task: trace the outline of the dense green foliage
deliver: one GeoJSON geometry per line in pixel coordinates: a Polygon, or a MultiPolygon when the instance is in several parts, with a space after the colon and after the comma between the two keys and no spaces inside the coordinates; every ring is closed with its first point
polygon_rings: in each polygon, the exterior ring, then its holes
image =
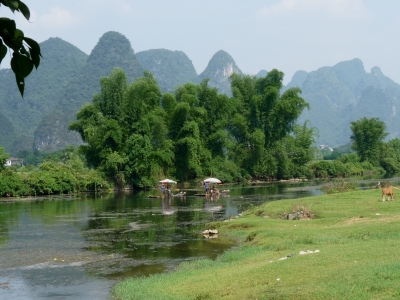
{"type": "Polygon", "coordinates": [[[298,168],[304,165],[313,158],[311,146],[314,142],[314,129],[308,128],[306,123],[302,126],[296,125],[296,120],[308,105],[298,94],[302,91],[297,88],[290,88],[281,95],[283,73],[276,70],[271,70],[266,77],[260,78],[244,75],[238,75],[234,74],[231,78],[233,97],[236,107],[229,128],[235,143],[235,150],[232,154],[234,161],[251,176],[284,178],[301,175],[298,168]]]}
{"type": "Polygon", "coordinates": [[[320,150],[320,158],[322,158],[325,160],[334,160],[339,158],[344,155],[348,153],[354,152],[351,147],[351,143],[348,143],[348,144],[337,147],[336,147],[333,149],[325,148],[320,150]]]}
{"type": "Polygon", "coordinates": [[[77,121],[70,124],[70,129],[77,131],[87,144],[79,147],[90,165],[103,171],[120,186],[126,184],[141,187],[154,185],[162,176],[171,176],[181,180],[191,180],[204,176],[215,175],[226,181],[236,181],[244,177],[273,178],[286,178],[296,176],[304,176],[303,171],[304,165],[313,158],[313,143],[314,129],[294,124],[307,103],[299,96],[299,88],[288,89],[283,95],[279,93],[282,86],[283,73],[276,70],[270,71],[264,79],[251,76],[233,75],[232,80],[233,98],[218,93],[217,89],[208,86],[208,80],[204,80],[198,85],[188,83],[176,89],[174,94],[166,93],[162,95],[156,80],[149,72],[129,85],[124,70],[115,69],[109,77],[103,77],[100,81],[101,93],[94,96],[93,103],[83,107],[77,115],[77,121]]]}
{"type": "Polygon", "coordinates": [[[380,174],[388,173],[392,174],[400,172],[400,140],[396,138],[383,143],[382,139],[387,134],[384,132],[385,124],[381,121],[377,119],[370,119],[362,118],[354,123],[354,138],[359,140],[360,148],[354,148],[358,152],[352,152],[350,148],[350,144],[341,147],[328,155],[325,155],[323,160],[313,162],[307,165],[307,169],[309,170],[313,177],[321,177],[325,178],[338,177],[347,177],[357,175],[380,174]]]}
{"type": "Polygon", "coordinates": [[[396,138],[387,142],[382,145],[381,150],[379,154],[380,166],[384,169],[389,173],[396,173],[400,171],[400,139],[396,138]]]}
{"type": "Polygon", "coordinates": [[[0,197],[19,196],[47,195],[54,194],[71,193],[81,191],[111,188],[109,184],[102,173],[96,170],[86,168],[82,159],[75,148],[71,147],[67,148],[58,154],[50,156],[36,168],[34,167],[22,167],[15,170],[11,168],[4,169],[3,165],[8,155],[5,154],[4,149],[0,147],[0,161],[1,165],[0,172],[0,197]]]}
{"type": "Polygon", "coordinates": [[[102,91],[93,98],[93,104],[88,104],[81,109],[77,116],[77,121],[71,124],[70,128],[79,132],[82,138],[88,144],[80,147],[85,156],[89,165],[102,170],[121,187],[128,181],[135,186],[149,186],[155,184],[155,176],[161,176],[162,172],[168,173],[168,168],[172,167],[172,145],[166,134],[165,112],[160,108],[159,101],[161,94],[154,77],[149,73],[129,85],[125,73],[122,69],[115,69],[109,78],[103,77],[100,81],[102,91]]]}
{"type": "MultiPolygon", "coordinates": [[[[17,157],[21,159],[23,159],[23,164],[26,166],[30,166],[37,167],[45,161],[48,160],[58,160],[56,159],[52,159],[62,155],[64,150],[57,151],[53,152],[46,152],[38,150],[34,150],[26,151],[28,150],[24,150],[17,153],[17,157]]],[[[70,150],[71,146],[67,148],[70,150]]]]}
{"type": "Polygon", "coordinates": [[[351,122],[351,127],[352,133],[351,137],[352,143],[352,147],[357,153],[361,161],[367,161],[374,165],[379,165],[379,155],[381,151],[383,143],[384,138],[388,135],[385,131],[386,127],[385,123],[377,118],[368,119],[364,117],[357,121],[351,122]]]}

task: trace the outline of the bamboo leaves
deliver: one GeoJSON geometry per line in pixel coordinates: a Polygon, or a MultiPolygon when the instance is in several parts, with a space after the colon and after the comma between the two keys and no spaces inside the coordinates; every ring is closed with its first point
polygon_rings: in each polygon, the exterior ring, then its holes
{"type": "Polygon", "coordinates": [[[304,164],[311,159],[309,150],[314,131],[305,127],[297,128],[294,124],[301,112],[308,104],[299,96],[300,90],[292,88],[280,96],[280,90],[283,73],[273,70],[264,78],[258,80],[249,76],[234,75],[231,82],[234,90],[234,98],[219,94],[215,88],[209,87],[206,79],[198,85],[189,83],[177,88],[174,94],[161,94],[158,85],[150,72],[128,85],[123,69],[114,69],[109,77],[104,77],[100,79],[101,93],[94,96],[93,103],[83,107],[77,115],[77,121],[71,124],[69,128],[80,133],[87,145],[81,146],[81,150],[90,164],[101,169],[119,185],[130,184],[136,187],[150,186],[158,183],[160,177],[172,176],[180,180],[190,180],[204,176],[210,173],[223,175],[226,180],[237,180],[240,176],[273,177],[282,177],[293,176],[298,169],[295,163],[304,164]]]}

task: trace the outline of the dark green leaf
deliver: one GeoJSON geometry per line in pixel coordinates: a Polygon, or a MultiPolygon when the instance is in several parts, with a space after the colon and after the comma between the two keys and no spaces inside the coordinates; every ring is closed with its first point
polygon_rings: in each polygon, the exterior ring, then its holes
{"type": "Polygon", "coordinates": [[[15,74],[17,74],[23,78],[27,77],[31,72],[33,68],[33,62],[28,58],[16,52],[14,52],[11,61],[11,67],[15,74]]]}
{"type": "Polygon", "coordinates": [[[31,55],[29,51],[27,51],[25,47],[21,47],[19,50],[19,53],[23,55],[29,57],[27,58],[31,60],[31,55]]]}
{"type": "Polygon", "coordinates": [[[31,59],[36,69],[37,69],[40,63],[40,58],[39,54],[32,49],[30,49],[30,51],[31,59]]]}
{"type": "Polygon", "coordinates": [[[5,18],[0,18],[0,36],[3,40],[3,41],[8,47],[13,49],[14,51],[19,49],[21,47],[16,46],[15,41],[15,35],[16,27],[15,22],[16,21],[5,18]]]}
{"type": "Polygon", "coordinates": [[[13,12],[18,9],[19,4],[17,0],[3,0],[2,2],[4,5],[9,7],[12,12],[13,12]]]}
{"type": "Polygon", "coordinates": [[[15,39],[24,38],[24,34],[21,30],[17,29],[14,31],[14,35],[15,39]]]}
{"type": "Polygon", "coordinates": [[[29,9],[24,3],[20,1],[19,4],[18,8],[20,12],[24,15],[24,16],[28,21],[30,18],[30,13],[29,9]]]}
{"type": "Polygon", "coordinates": [[[1,64],[2,60],[5,56],[7,52],[7,47],[3,44],[1,44],[0,49],[0,62],[1,64]]]}
{"type": "Polygon", "coordinates": [[[40,56],[42,56],[40,53],[40,47],[38,43],[30,38],[24,37],[24,41],[28,44],[29,48],[29,53],[30,51],[32,61],[35,66],[36,70],[39,66],[40,62],[40,56]]]}
{"type": "MultiPolygon", "coordinates": [[[[30,38],[26,37],[24,37],[24,40],[33,51],[39,55],[42,56],[40,51],[40,47],[38,43],[34,40],[30,38]]],[[[32,54],[32,51],[31,52],[32,54]]]]}
{"type": "Polygon", "coordinates": [[[15,72],[15,76],[17,85],[22,97],[23,97],[24,91],[25,82],[24,84],[24,78],[16,73],[15,72]]]}
{"type": "Polygon", "coordinates": [[[0,18],[0,31],[5,33],[9,33],[9,34],[15,31],[16,29],[16,25],[15,21],[8,18],[0,18]]]}
{"type": "Polygon", "coordinates": [[[22,42],[23,42],[24,34],[21,30],[17,29],[16,29],[14,33],[14,37],[13,42],[15,43],[14,50],[14,51],[23,47],[22,42]]]}

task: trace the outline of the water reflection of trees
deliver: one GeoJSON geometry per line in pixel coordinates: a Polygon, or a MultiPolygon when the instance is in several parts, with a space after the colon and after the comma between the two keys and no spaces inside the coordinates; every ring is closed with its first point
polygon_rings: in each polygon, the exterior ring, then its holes
{"type": "MultiPolygon", "coordinates": [[[[85,249],[95,251],[102,254],[112,255],[116,253],[132,258],[145,257],[149,259],[155,258],[170,257],[194,256],[203,243],[207,243],[198,233],[203,231],[205,223],[214,220],[220,220],[237,214],[239,209],[243,210],[251,204],[258,204],[264,202],[273,197],[281,197],[286,188],[294,185],[286,184],[272,184],[261,186],[235,186],[230,189],[230,198],[217,197],[199,198],[193,196],[187,197],[159,198],[149,199],[148,194],[154,194],[154,190],[135,193],[105,194],[49,197],[33,201],[19,201],[0,204],[0,243],[4,243],[9,237],[10,226],[17,227],[22,213],[27,213],[32,218],[38,221],[47,228],[66,231],[75,228],[86,244],[85,249]],[[141,230],[135,230],[128,225],[134,221],[141,230]]],[[[60,232],[60,241],[64,241],[61,235],[66,232],[60,232]]]]}
{"type": "Polygon", "coordinates": [[[136,195],[122,195],[115,197],[113,206],[102,206],[107,212],[92,215],[88,222],[86,227],[82,229],[84,237],[93,245],[89,250],[110,252],[117,251],[131,257],[145,256],[148,258],[154,258],[162,256],[177,256],[170,253],[178,250],[178,252],[190,250],[188,249],[183,250],[182,247],[190,247],[182,244],[187,244],[188,240],[187,235],[193,235],[193,232],[201,231],[208,220],[205,215],[204,211],[200,210],[184,197],[145,198],[143,194],[140,198],[136,195]],[[140,228],[140,230],[129,230],[128,224],[134,221],[140,228]],[[106,214],[111,218],[104,218],[106,214]],[[108,231],[102,230],[106,228],[110,229],[108,231]],[[96,244],[102,246],[96,248],[96,244]]]}
{"type": "Polygon", "coordinates": [[[8,226],[13,223],[15,227],[16,226],[18,225],[19,209],[20,204],[19,206],[17,203],[1,203],[0,206],[0,244],[4,243],[5,242],[9,239],[10,239],[8,226]]]}

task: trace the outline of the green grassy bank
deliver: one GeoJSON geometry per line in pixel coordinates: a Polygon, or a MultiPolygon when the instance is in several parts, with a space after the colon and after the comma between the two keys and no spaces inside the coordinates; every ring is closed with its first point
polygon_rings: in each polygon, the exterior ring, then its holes
{"type": "Polygon", "coordinates": [[[219,229],[220,234],[233,236],[243,242],[241,246],[224,253],[215,260],[199,260],[181,264],[175,272],[136,279],[128,279],[116,285],[112,291],[112,296],[117,299],[358,299],[400,299],[400,201],[382,202],[380,189],[368,190],[290,200],[281,200],[253,208],[237,219],[218,223],[210,223],[210,227],[219,229]],[[305,219],[289,221],[283,218],[284,214],[300,210],[311,211],[312,219],[305,219]],[[299,254],[307,249],[314,253],[299,254]]]}

